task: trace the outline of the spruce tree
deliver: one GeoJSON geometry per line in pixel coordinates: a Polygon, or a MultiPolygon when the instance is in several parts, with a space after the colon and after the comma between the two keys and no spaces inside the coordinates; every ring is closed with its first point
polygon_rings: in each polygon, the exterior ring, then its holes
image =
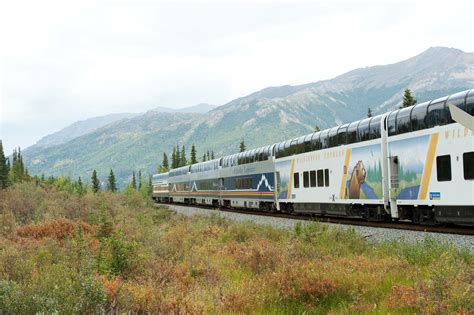
{"type": "Polygon", "coordinates": [[[196,149],[194,144],[192,144],[190,156],[191,161],[189,162],[192,164],[196,164],[197,162],[196,153],[196,149]]]}
{"type": "Polygon", "coordinates": [[[139,170],[138,175],[138,189],[139,191],[142,187],[142,177],[141,170],[139,170]]]}
{"type": "Polygon", "coordinates": [[[185,150],[185,146],[183,144],[180,157],[180,165],[178,166],[186,166],[187,162],[186,154],[185,150]]]}
{"type": "Polygon", "coordinates": [[[209,162],[211,160],[210,151],[208,150],[206,154],[206,158],[209,162]]]}
{"type": "Polygon", "coordinates": [[[92,177],[91,176],[92,185],[92,189],[93,193],[97,193],[100,192],[100,182],[98,178],[97,179],[97,174],[96,170],[93,170],[92,177]]]}
{"type": "Polygon", "coordinates": [[[8,185],[8,171],[7,160],[4,154],[2,140],[0,140],[0,189],[5,189],[8,185]]]}
{"type": "Polygon", "coordinates": [[[83,195],[84,191],[84,189],[81,177],[79,176],[77,183],[77,191],[79,195],[83,195]]]}
{"type": "Polygon", "coordinates": [[[116,192],[117,190],[115,179],[115,177],[112,169],[110,169],[110,171],[108,179],[108,190],[112,192],[116,192]]]}
{"type": "Polygon", "coordinates": [[[369,106],[367,116],[368,118],[372,117],[372,111],[370,107],[369,106]]]}
{"type": "Polygon", "coordinates": [[[176,147],[173,147],[172,158],[172,162],[171,167],[172,169],[176,168],[177,163],[175,162],[177,161],[176,156],[176,147]]]}
{"type": "Polygon", "coordinates": [[[169,171],[169,163],[168,158],[166,153],[163,153],[163,157],[162,166],[163,171],[165,172],[169,171]]]}
{"type": "Polygon", "coordinates": [[[411,90],[407,88],[404,92],[402,108],[408,107],[416,104],[417,102],[417,101],[412,95],[411,90]]]}
{"type": "Polygon", "coordinates": [[[211,158],[212,160],[215,159],[215,155],[213,150],[211,150],[211,158]]]}
{"type": "Polygon", "coordinates": [[[179,145],[176,145],[176,164],[175,168],[177,168],[181,166],[180,163],[181,165],[181,155],[179,145]]]}
{"type": "Polygon", "coordinates": [[[206,160],[206,154],[203,154],[202,161],[205,162],[206,160]]]}
{"type": "Polygon", "coordinates": [[[317,124],[314,129],[314,132],[319,132],[320,130],[320,128],[317,124]]]}
{"type": "Polygon", "coordinates": [[[149,196],[151,197],[153,192],[152,178],[151,174],[148,179],[149,179],[148,182],[148,191],[147,191],[149,196]]]}
{"type": "Polygon", "coordinates": [[[133,189],[135,190],[137,189],[137,185],[136,180],[135,173],[133,170],[132,177],[132,182],[131,184],[133,189]]]}
{"type": "Polygon", "coordinates": [[[240,152],[244,152],[246,150],[246,146],[243,138],[242,141],[240,143],[240,152]]]}

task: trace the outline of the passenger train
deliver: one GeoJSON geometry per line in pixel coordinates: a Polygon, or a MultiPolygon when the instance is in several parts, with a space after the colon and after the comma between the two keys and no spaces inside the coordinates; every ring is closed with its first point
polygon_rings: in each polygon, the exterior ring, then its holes
{"type": "Polygon", "coordinates": [[[229,208],[242,208],[269,211],[308,213],[326,216],[339,216],[364,218],[368,220],[408,220],[420,224],[452,223],[466,225],[474,225],[474,131],[472,126],[452,119],[451,111],[458,108],[471,118],[474,113],[474,89],[408,107],[394,110],[384,114],[313,133],[293,139],[204,162],[171,170],[167,173],[153,175],[153,197],[156,202],[189,204],[229,208]]]}

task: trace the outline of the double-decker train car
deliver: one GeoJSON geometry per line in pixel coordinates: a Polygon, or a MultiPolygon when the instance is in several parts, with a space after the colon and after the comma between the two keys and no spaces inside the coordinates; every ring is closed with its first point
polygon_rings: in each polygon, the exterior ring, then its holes
{"type": "Polygon", "coordinates": [[[170,200],[169,192],[168,173],[164,173],[162,174],[156,174],[152,176],[152,184],[153,188],[152,197],[156,202],[168,203],[170,200]]]}
{"type": "Polygon", "coordinates": [[[459,109],[471,120],[474,113],[474,90],[469,90],[434,100],[303,136],[272,145],[169,171],[171,201],[217,206],[291,212],[303,212],[331,216],[361,217],[371,220],[410,220],[414,222],[427,224],[445,222],[469,225],[474,225],[474,129],[467,123],[460,123],[452,119],[451,110],[459,109]]]}

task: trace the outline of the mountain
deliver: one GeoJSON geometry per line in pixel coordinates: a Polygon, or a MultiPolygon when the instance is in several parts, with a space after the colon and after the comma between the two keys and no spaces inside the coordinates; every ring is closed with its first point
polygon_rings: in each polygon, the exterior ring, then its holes
{"type": "Polygon", "coordinates": [[[174,109],[165,107],[157,107],[152,110],[153,112],[162,113],[206,113],[216,108],[217,106],[205,103],[201,103],[196,105],[182,108],[178,109],[174,109]]]}
{"type": "Polygon", "coordinates": [[[29,148],[37,147],[41,148],[45,148],[65,143],[73,139],[88,133],[92,132],[97,129],[104,126],[117,121],[127,118],[131,118],[136,116],[139,114],[125,113],[117,113],[108,115],[95,117],[88,119],[76,122],[64,128],[59,131],[41,138],[35,145],[29,148]]]}
{"type": "Polygon", "coordinates": [[[161,161],[163,152],[171,152],[174,144],[186,145],[188,155],[192,143],[196,144],[199,158],[206,150],[214,150],[217,156],[237,152],[240,140],[244,138],[248,148],[273,143],[311,132],[317,124],[321,129],[366,117],[368,107],[372,108],[374,114],[385,112],[399,105],[405,88],[411,88],[419,102],[474,87],[474,54],[451,48],[434,47],[414,57],[397,63],[356,69],[329,80],[294,86],[270,87],[219,106],[206,113],[162,112],[155,110],[131,118],[118,121],[54,147],[30,148],[23,151],[26,164],[32,174],[68,174],[89,179],[92,169],[96,169],[105,181],[110,167],[114,169],[118,181],[122,186],[129,181],[131,172],[141,169],[146,173],[152,173],[161,161]]]}

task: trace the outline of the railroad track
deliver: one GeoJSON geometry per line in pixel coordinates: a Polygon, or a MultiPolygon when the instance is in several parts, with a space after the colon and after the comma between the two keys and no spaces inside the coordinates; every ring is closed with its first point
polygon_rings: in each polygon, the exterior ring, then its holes
{"type": "Polygon", "coordinates": [[[414,231],[425,232],[449,234],[460,235],[474,235],[474,227],[450,225],[419,225],[408,222],[388,222],[368,221],[363,219],[353,218],[331,217],[323,216],[312,214],[296,213],[266,212],[255,210],[247,210],[231,208],[218,208],[210,206],[197,205],[175,204],[182,206],[204,209],[212,209],[216,211],[220,211],[243,214],[263,216],[276,217],[294,220],[303,220],[336,224],[383,228],[414,231]]]}

